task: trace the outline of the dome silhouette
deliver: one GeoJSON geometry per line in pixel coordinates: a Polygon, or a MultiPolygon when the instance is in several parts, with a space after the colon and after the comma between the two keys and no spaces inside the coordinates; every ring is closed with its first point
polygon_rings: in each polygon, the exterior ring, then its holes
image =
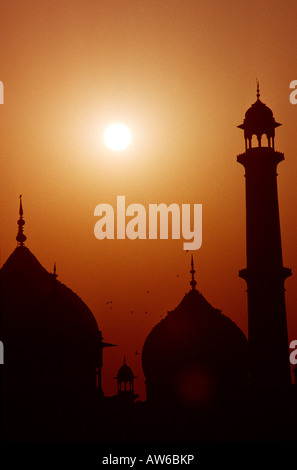
{"type": "Polygon", "coordinates": [[[20,203],[17,238],[18,245],[8,258],[0,270],[1,284],[1,339],[5,345],[5,363],[1,376],[2,421],[6,430],[6,436],[26,436],[37,439],[56,435],[65,431],[77,433],[86,413],[90,413],[90,404],[104,399],[101,383],[101,371],[103,363],[103,348],[114,345],[102,341],[102,334],[91,311],[78,295],[57,279],[56,264],[52,273],[48,272],[24,244],[27,238],[23,232],[24,223],[21,195],[20,203]]]}
{"type": "Polygon", "coordinates": [[[128,403],[128,402],[133,403],[138,396],[138,395],[134,393],[134,381],[135,377],[132,370],[126,363],[126,360],[124,356],[124,361],[123,365],[119,369],[116,377],[113,378],[117,380],[117,395],[113,398],[124,400],[128,403]]]}
{"type": "Polygon", "coordinates": [[[257,99],[257,101],[251,105],[251,107],[246,111],[245,116],[245,120],[246,124],[253,125],[266,125],[273,124],[275,120],[274,119],[272,110],[259,99],[257,99]]]}
{"type": "Polygon", "coordinates": [[[71,390],[75,391],[96,389],[96,374],[101,365],[102,336],[94,316],[84,302],[70,289],[56,279],[57,276],[46,271],[26,246],[18,246],[10,256],[1,269],[2,309],[1,307],[2,335],[6,348],[5,367],[4,374],[7,378],[10,392],[19,391],[43,389],[43,393],[50,388],[53,394],[56,388],[61,393],[71,390]]]}
{"type": "Polygon", "coordinates": [[[222,314],[220,310],[213,307],[195,287],[192,279],[192,288],[184,297],[179,305],[154,327],[147,337],[143,347],[142,356],[143,371],[146,378],[147,396],[148,402],[169,403],[173,402],[181,405],[192,405],[215,400],[220,396],[225,396],[244,386],[247,380],[247,339],[243,333],[232,320],[222,314]]]}
{"type": "Polygon", "coordinates": [[[122,382],[133,382],[133,381],[135,377],[131,368],[127,365],[125,361],[124,362],[124,363],[120,368],[117,374],[117,379],[122,382]]]}
{"type": "Polygon", "coordinates": [[[253,135],[256,135],[258,142],[258,146],[261,147],[262,145],[262,135],[266,135],[268,144],[268,147],[272,147],[274,149],[275,128],[281,125],[280,123],[276,122],[271,109],[263,103],[260,99],[259,83],[257,83],[257,99],[246,112],[243,124],[236,126],[244,130],[244,135],[246,146],[246,150],[252,148],[252,139],[253,135]]]}

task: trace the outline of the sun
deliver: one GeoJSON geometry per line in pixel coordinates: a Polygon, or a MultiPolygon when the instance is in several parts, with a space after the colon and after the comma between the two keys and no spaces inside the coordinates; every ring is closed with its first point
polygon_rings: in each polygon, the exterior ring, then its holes
{"type": "Polygon", "coordinates": [[[128,127],[123,124],[119,123],[113,123],[105,130],[104,135],[104,139],[106,146],[110,149],[114,151],[121,151],[125,149],[130,145],[132,138],[131,132],[128,127]]]}

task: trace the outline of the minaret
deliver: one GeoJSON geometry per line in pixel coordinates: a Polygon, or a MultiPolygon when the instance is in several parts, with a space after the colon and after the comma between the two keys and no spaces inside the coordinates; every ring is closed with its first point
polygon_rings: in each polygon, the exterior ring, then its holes
{"type": "Polygon", "coordinates": [[[23,227],[25,224],[25,222],[23,218],[22,196],[22,195],[19,196],[20,201],[19,210],[19,218],[17,223],[18,225],[18,232],[16,237],[17,243],[18,241],[18,246],[23,246],[27,238],[24,234],[23,231],[23,227]]]}
{"type": "Polygon", "coordinates": [[[131,368],[127,366],[125,356],[124,358],[124,362],[118,372],[116,377],[113,378],[117,380],[117,386],[118,398],[128,401],[132,402],[139,396],[134,393],[134,381],[135,377],[131,368]]]}
{"type": "Polygon", "coordinates": [[[250,351],[250,365],[251,383],[257,386],[282,387],[291,384],[284,286],[285,279],[291,275],[291,270],[283,266],[279,214],[277,184],[277,164],[285,159],[283,153],[275,151],[274,146],[275,128],[281,125],[275,121],[272,111],[260,99],[259,83],[257,83],[257,101],[246,111],[244,123],[238,127],[244,130],[245,146],[246,152],[237,156],[237,161],[245,167],[246,189],[246,234],[247,268],[239,271],[239,276],[247,281],[248,309],[248,335],[250,351]],[[265,134],[267,138],[267,146],[263,145],[262,138],[265,134]],[[257,137],[256,145],[252,146],[253,134],[257,137]]]}

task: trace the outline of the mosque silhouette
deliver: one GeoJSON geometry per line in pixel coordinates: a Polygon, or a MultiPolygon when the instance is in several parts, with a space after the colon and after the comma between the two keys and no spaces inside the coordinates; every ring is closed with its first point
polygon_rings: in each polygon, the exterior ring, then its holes
{"type": "Polygon", "coordinates": [[[117,382],[117,393],[111,397],[104,396],[101,383],[101,372],[103,365],[103,349],[114,345],[104,341],[93,314],[79,296],[57,279],[56,265],[51,274],[43,267],[25,244],[22,196],[20,200],[16,248],[1,268],[1,339],[5,346],[5,364],[1,368],[2,414],[2,440],[7,441],[27,442],[84,441],[107,442],[162,441],[296,440],[297,386],[291,382],[284,288],[284,281],[292,272],[283,265],[278,204],[276,166],[285,157],[274,149],[275,128],[281,125],[275,121],[272,111],[260,100],[259,86],[257,86],[257,100],[246,112],[244,122],[238,127],[244,130],[245,152],[236,158],[245,167],[246,193],[247,267],[238,273],[247,283],[248,311],[248,339],[233,321],[211,305],[197,289],[193,257],[191,258],[190,287],[178,306],[156,325],[148,335],[143,346],[142,361],[147,393],[146,401],[137,401],[138,396],[134,389],[134,374],[125,359],[114,378],[117,382]],[[263,145],[264,135],[267,139],[267,146],[263,145]],[[257,143],[253,147],[254,135],[257,143]]]}

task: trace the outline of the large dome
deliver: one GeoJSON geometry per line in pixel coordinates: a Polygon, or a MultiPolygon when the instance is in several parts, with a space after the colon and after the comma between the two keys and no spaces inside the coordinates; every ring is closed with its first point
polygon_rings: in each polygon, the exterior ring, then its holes
{"type": "Polygon", "coordinates": [[[84,302],[70,289],[56,279],[55,275],[46,271],[26,246],[18,246],[10,256],[1,269],[1,339],[5,346],[5,360],[4,375],[7,379],[5,383],[9,388],[11,393],[18,390],[25,394],[25,389],[29,390],[58,390],[62,394],[64,390],[84,390],[96,388],[96,368],[101,367],[102,337],[95,318],[84,302]]]}
{"type": "Polygon", "coordinates": [[[4,365],[1,374],[2,428],[5,432],[5,440],[33,440],[54,439],[58,436],[80,433],[84,429],[86,416],[103,395],[101,384],[102,352],[104,347],[113,346],[102,341],[102,334],[91,311],[78,295],[57,279],[56,264],[52,273],[48,272],[25,245],[26,237],[23,232],[24,222],[21,195],[20,202],[17,239],[18,245],[0,270],[1,284],[1,340],[5,346],[4,365]]]}
{"type": "Polygon", "coordinates": [[[142,357],[143,370],[146,378],[147,392],[147,400],[153,402],[173,402],[179,404],[195,404],[216,398],[221,394],[225,394],[242,387],[247,381],[247,340],[245,336],[235,323],[209,304],[202,294],[193,285],[191,290],[186,294],[180,304],[155,326],[149,334],[143,346],[142,357]]]}

